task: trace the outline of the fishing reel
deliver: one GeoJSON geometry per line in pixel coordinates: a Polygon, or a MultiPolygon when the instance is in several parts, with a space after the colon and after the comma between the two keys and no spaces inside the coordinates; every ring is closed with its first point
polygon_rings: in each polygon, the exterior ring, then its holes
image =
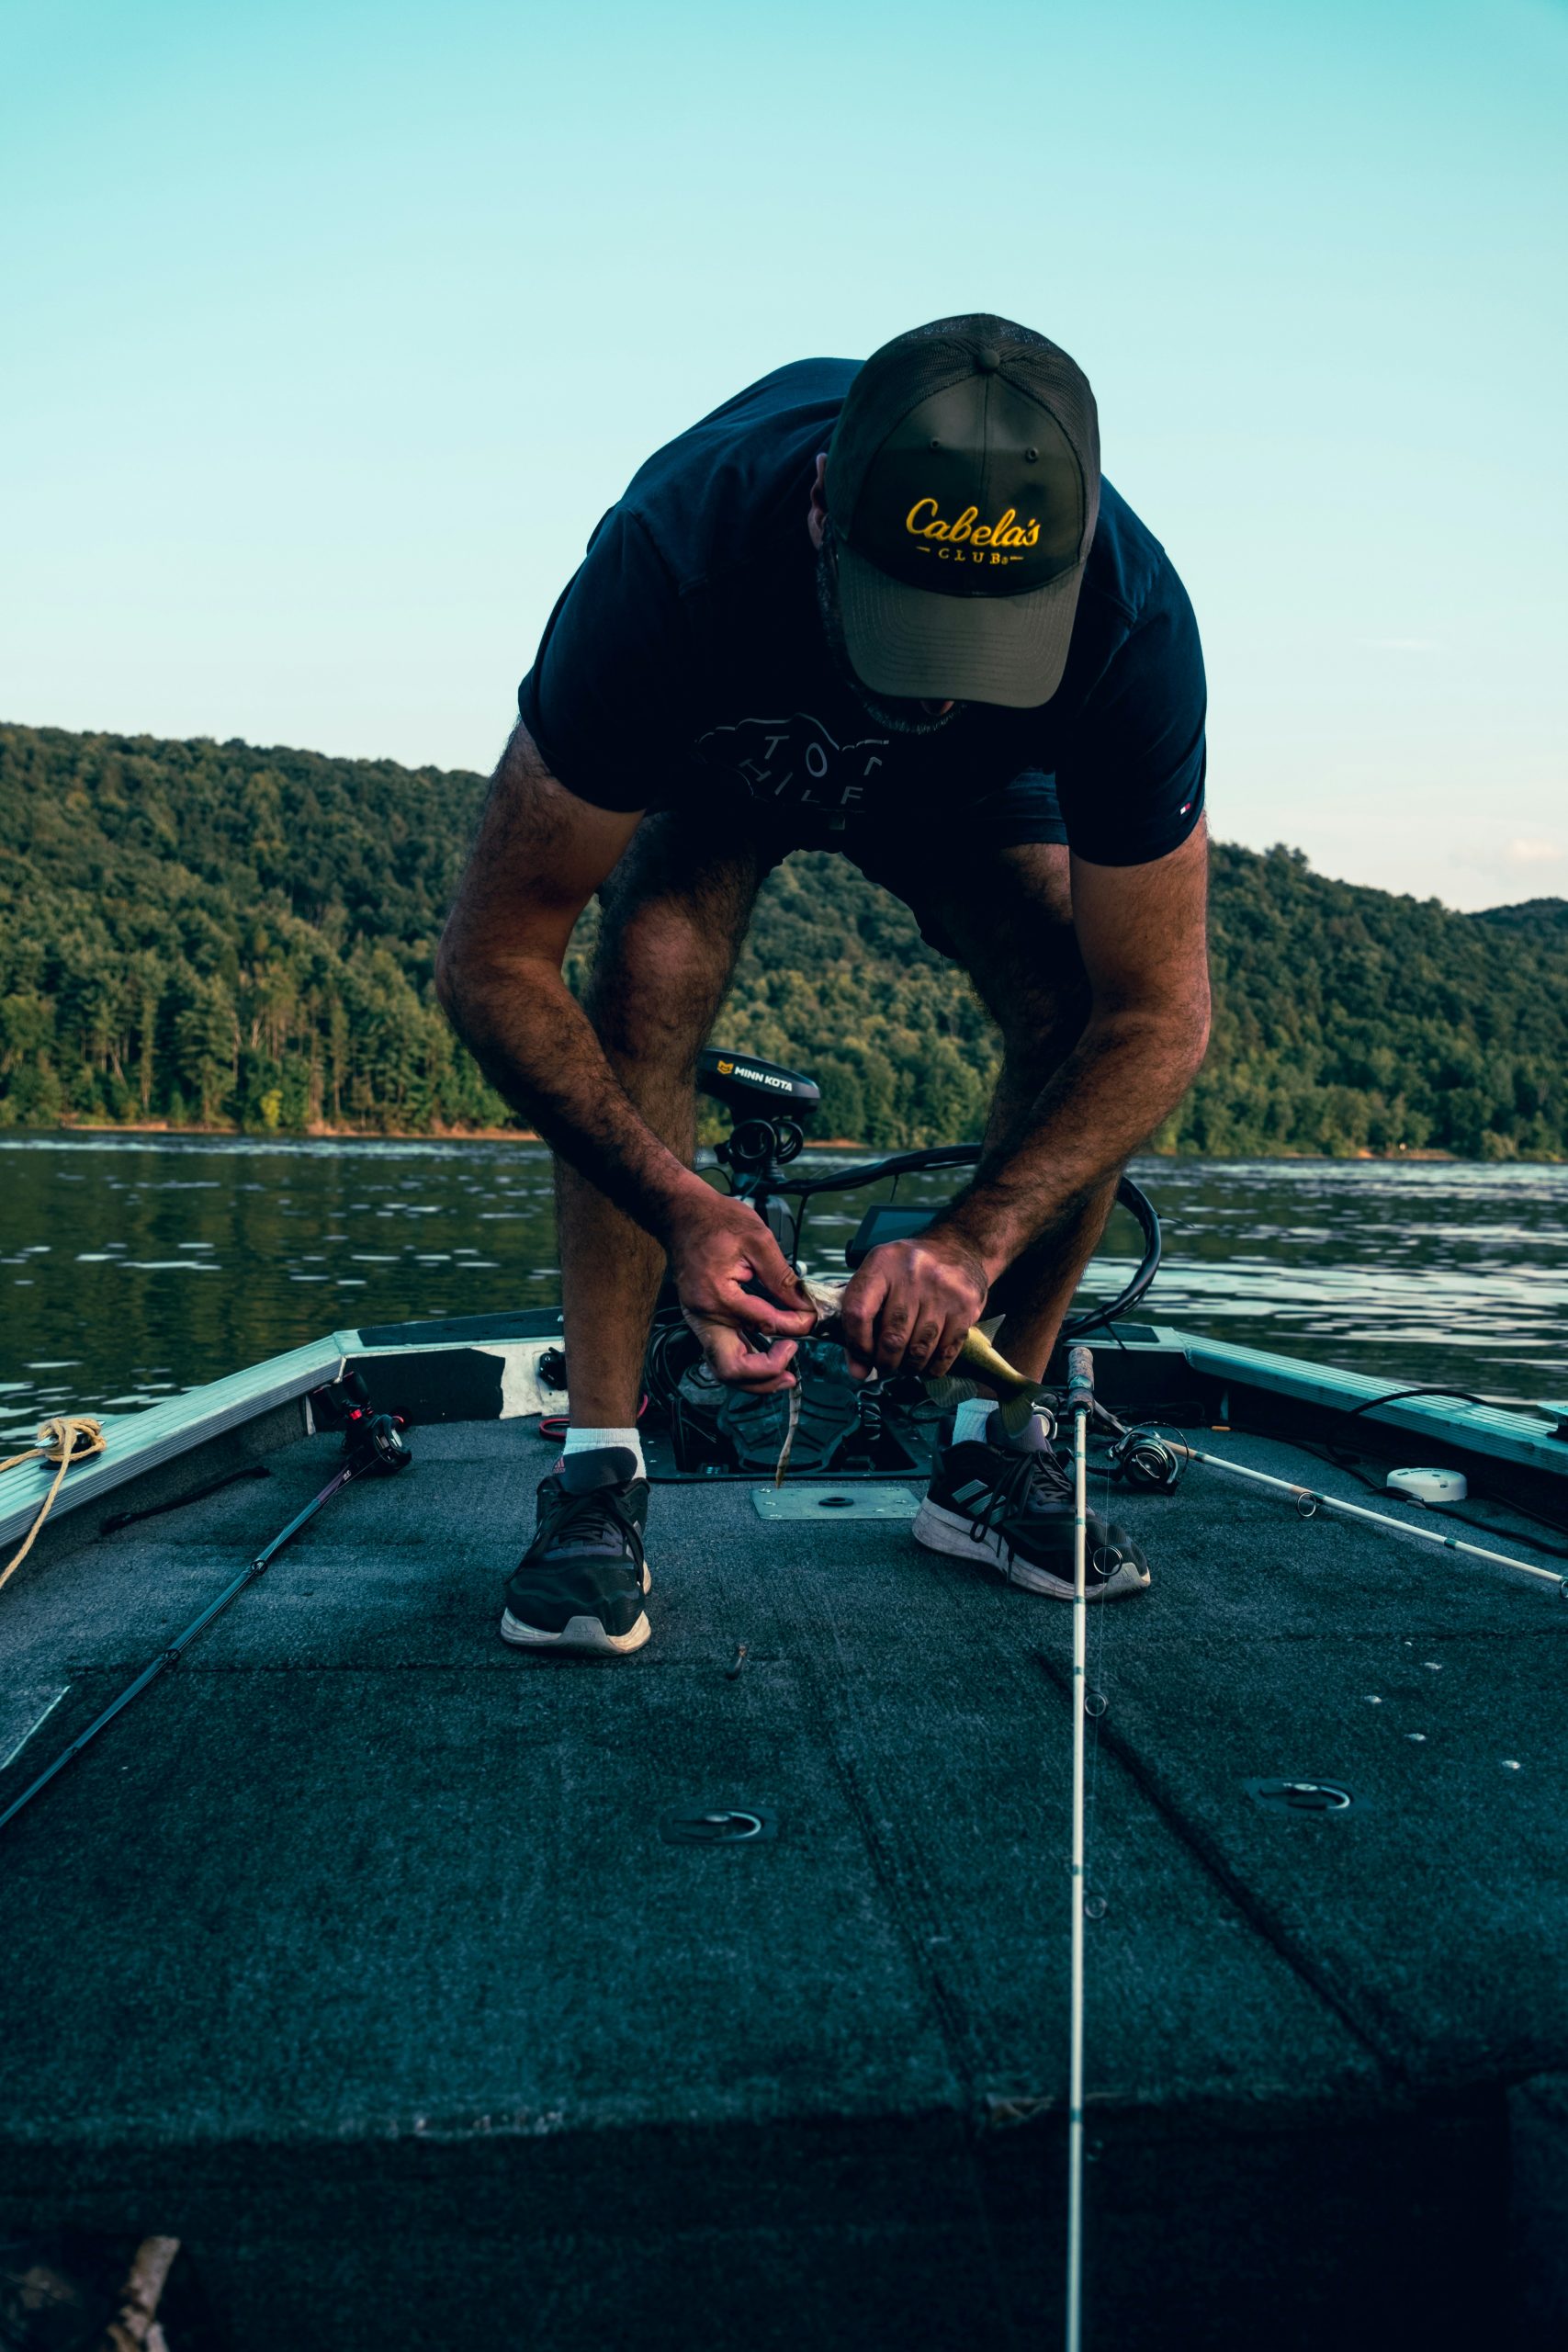
{"type": "Polygon", "coordinates": [[[345,1431],[344,1450],[355,1476],[396,1473],[411,1465],[413,1458],[402,1432],[410,1426],[405,1416],[396,1413],[369,1414],[362,1408],[355,1408],[345,1431]]]}
{"type": "Polygon", "coordinates": [[[1142,1493],[1169,1493],[1174,1490],[1185,1468],[1184,1457],[1170,1442],[1151,1430],[1128,1430],[1113,1442],[1108,1453],[1112,1477],[1119,1483],[1142,1493]]]}
{"type": "Polygon", "coordinates": [[[369,1472],[392,1473],[407,1465],[413,1458],[402,1434],[411,1425],[407,1416],[394,1412],[371,1413],[369,1389],[362,1374],[352,1371],[336,1382],[312,1393],[310,1401],[316,1427],[344,1430],[343,1454],[353,1463],[353,1476],[369,1472]]]}

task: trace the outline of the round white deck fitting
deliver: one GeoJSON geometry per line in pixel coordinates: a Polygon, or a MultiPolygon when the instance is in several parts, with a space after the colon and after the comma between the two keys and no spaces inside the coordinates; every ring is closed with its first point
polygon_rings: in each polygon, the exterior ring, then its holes
{"type": "Polygon", "coordinates": [[[1387,1473],[1386,1486],[1389,1490],[1423,1504],[1450,1504],[1463,1501],[1469,1493],[1465,1476],[1456,1471],[1434,1468],[1397,1468],[1387,1473]]]}

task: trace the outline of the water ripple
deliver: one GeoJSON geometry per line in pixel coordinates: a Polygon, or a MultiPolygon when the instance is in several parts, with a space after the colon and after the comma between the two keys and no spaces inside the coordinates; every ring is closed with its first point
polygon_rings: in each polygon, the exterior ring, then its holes
{"type": "MultiPolygon", "coordinates": [[[[543,1148],[499,1143],[276,1141],[258,1138],[6,1136],[0,1136],[0,1397],[15,1425],[56,1399],[125,1412],[319,1335],[338,1316],[369,1322],[554,1304],[558,1293],[551,1181],[543,1148]],[[71,1183],[70,1250],[53,1246],[62,1182],[71,1183]],[[337,1306],[312,1295],[321,1286],[360,1292],[337,1306]]],[[[1136,1171],[1162,1210],[1168,1254],[1146,1314],[1194,1329],[1367,1369],[1391,1380],[1449,1380],[1529,1396],[1565,1388],[1568,1373],[1568,1169],[1339,1162],[1206,1163],[1147,1160],[1136,1171]]],[[[811,1266],[836,1270],[870,1195],[812,1208],[803,1245],[811,1266]]],[[[1094,1278],[1100,1296],[1132,1265],[1133,1228],[1117,1218],[1094,1278]]],[[[906,1204],[944,1197],[942,1179],[905,1180],[897,1197],[906,1204]]]]}

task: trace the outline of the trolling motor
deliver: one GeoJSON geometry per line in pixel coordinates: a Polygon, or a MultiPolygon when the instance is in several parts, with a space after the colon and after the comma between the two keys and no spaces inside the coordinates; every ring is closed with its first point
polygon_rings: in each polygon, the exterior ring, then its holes
{"type": "MultiPolygon", "coordinates": [[[[792,1165],[805,1147],[807,1125],[820,1106],[820,1089],[807,1076],[752,1057],[709,1047],[699,1057],[697,1086],[729,1113],[733,1129],[716,1148],[732,1193],[761,1216],[788,1260],[797,1261],[802,1223],[816,1200],[908,1175],[974,1170],[983,1156],[979,1143],[925,1147],[804,1174],[792,1165]]],[[[700,1346],[668,1283],[656,1312],[645,1364],[643,1388],[652,1407],[670,1416],[678,1475],[774,1469],[784,1432],[780,1401],[728,1394],[702,1369],[700,1346]]],[[[919,1381],[866,1384],[835,1400],[831,1375],[824,1366],[813,1384],[813,1405],[796,1410],[801,1425],[794,1455],[841,1473],[904,1471],[916,1466],[935,1412],[919,1381]],[[817,1444],[804,1423],[814,1412],[822,1424],[817,1444]]],[[[1140,1303],[1156,1276],[1162,1252],[1159,1219],[1152,1203],[1129,1177],[1121,1178],[1116,1198],[1139,1227],[1144,1247],[1137,1267],[1113,1299],[1067,1317],[1060,1337],[1069,1342],[1097,1329],[1110,1330],[1140,1303]]],[[[1170,1491],[1182,1463],[1146,1431],[1128,1432],[1095,1404],[1094,1418],[1131,1442],[1111,1468],[1119,1482],[1144,1491],[1170,1491]]],[[[941,1208],[882,1201],[868,1208],[843,1257],[851,1272],[882,1242],[910,1238],[942,1214],[941,1208]]],[[[552,1351],[546,1378],[563,1371],[558,1351],[552,1351]]],[[[819,1329],[802,1351],[829,1339],[819,1329]]]]}
{"type": "Polygon", "coordinates": [[[365,1476],[391,1475],[407,1467],[413,1459],[403,1434],[410,1424],[402,1414],[368,1412],[368,1391],[357,1374],[312,1395],[311,1407],[319,1426],[341,1420],[344,1431],[342,1464],[332,1478],[230,1583],[0,1815],[2,1831],[164,1670],[179,1663],[188,1646],[264,1572],[290,1541],[349,1483],[365,1476]]]}
{"type": "Polygon", "coordinates": [[[805,1126],[820,1104],[820,1089],[810,1078],[759,1059],[708,1047],[698,1057],[697,1086],[731,1114],[732,1132],[716,1147],[716,1159],[730,1173],[734,1196],[750,1200],[786,1250],[792,1238],[791,1221],[784,1204],[774,1199],[774,1187],[783,1169],[798,1156],[806,1141],[805,1126]]]}

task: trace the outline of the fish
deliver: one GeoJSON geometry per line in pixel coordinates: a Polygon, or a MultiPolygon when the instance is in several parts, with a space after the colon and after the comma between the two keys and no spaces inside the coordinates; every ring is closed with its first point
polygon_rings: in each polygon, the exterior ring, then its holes
{"type": "MultiPolygon", "coordinates": [[[[966,1378],[983,1383],[997,1394],[1002,1426],[1013,1437],[1026,1426],[1040,1399],[1040,1383],[1019,1371],[1003,1357],[979,1326],[970,1328],[947,1376],[928,1385],[939,1397],[950,1381],[966,1378]]],[[[847,1283],[802,1279],[800,1285],[818,1317],[815,1336],[831,1340],[842,1339],[840,1311],[847,1283]]],[[[791,1392],[789,1424],[775,1472],[775,1486],[781,1485],[787,1468],[799,1409],[799,1384],[791,1392]]]]}

